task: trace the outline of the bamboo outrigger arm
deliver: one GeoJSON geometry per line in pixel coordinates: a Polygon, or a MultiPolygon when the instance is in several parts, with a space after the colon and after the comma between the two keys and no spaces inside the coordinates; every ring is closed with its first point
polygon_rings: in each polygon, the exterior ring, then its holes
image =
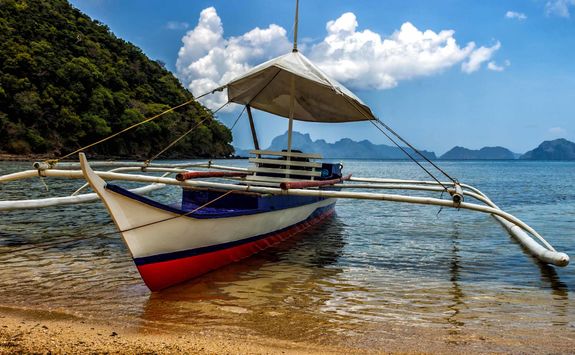
{"type": "MultiPolygon", "coordinates": [[[[0,211],[23,209],[31,209],[49,207],[53,206],[68,205],[91,202],[99,200],[97,193],[88,193],[86,194],[74,195],[68,196],[39,199],[4,201],[0,201],[0,211]]],[[[148,193],[165,187],[165,184],[157,183],[137,188],[131,189],[129,191],[140,195],[148,193]]]]}
{"type": "MultiPolygon", "coordinates": [[[[157,184],[173,185],[187,187],[212,188],[224,190],[243,191],[277,195],[315,196],[329,198],[345,198],[386,201],[447,207],[460,208],[490,214],[507,229],[510,234],[532,255],[543,262],[559,266],[566,266],[569,262],[569,257],[564,253],[556,251],[548,242],[529,226],[512,215],[503,211],[478,189],[462,183],[457,190],[453,183],[444,183],[458,193],[473,198],[485,204],[483,205],[460,201],[418,196],[411,196],[366,192],[352,192],[316,189],[284,189],[278,188],[191,180],[181,181],[172,178],[101,171],[95,173],[105,180],[118,180],[157,184]]],[[[350,181],[357,183],[333,185],[339,188],[408,190],[438,192],[445,190],[438,182],[413,180],[365,178],[352,177],[350,181]]],[[[68,170],[49,169],[42,171],[43,176],[84,179],[82,170],[68,170]]],[[[18,173],[0,176],[0,183],[8,181],[38,176],[38,171],[30,170],[18,173]]],[[[202,167],[221,168],[233,171],[246,171],[246,169],[240,168],[215,166],[207,163],[202,167]]],[[[164,168],[173,172],[180,169],[164,168]]],[[[156,168],[157,172],[163,168],[156,168]]],[[[5,201],[13,203],[18,201],[5,201]]]]}

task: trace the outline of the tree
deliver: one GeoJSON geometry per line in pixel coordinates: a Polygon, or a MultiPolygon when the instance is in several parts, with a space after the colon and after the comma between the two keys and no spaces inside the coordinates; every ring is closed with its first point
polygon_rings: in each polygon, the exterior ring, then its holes
{"type": "MultiPolygon", "coordinates": [[[[89,18],[64,0],[28,0],[24,1],[2,0],[0,7],[0,111],[0,150],[16,154],[43,153],[62,155],[130,126],[146,118],[189,100],[193,97],[165,67],[162,62],[149,60],[139,48],[113,35],[108,27],[89,18]]],[[[232,152],[230,130],[213,119],[212,114],[197,102],[193,103],[89,150],[96,155],[141,157],[145,159],[176,138],[205,117],[211,118],[195,132],[178,143],[167,155],[172,158],[217,156],[229,156],[232,152]]]]}

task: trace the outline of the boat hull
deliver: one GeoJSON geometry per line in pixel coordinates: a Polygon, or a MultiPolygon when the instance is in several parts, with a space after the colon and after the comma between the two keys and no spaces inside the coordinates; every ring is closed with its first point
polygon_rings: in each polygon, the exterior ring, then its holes
{"type": "Polygon", "coordinates": [[[206,216],[199,211],[189,214],[161,204],[113,185],[109,185],[105,188],[106,204],[113,207],[110,211],[116,223],[145,283],[153,292],[190,279],[233,262],[243,259],[284,240],[313,225],[318,223],[334,212],[335,199],[315,199],[299,201],[299,205],[293,206],[293,196],[279,197],[280,205],[292,205],[288,208],[269,209],[264,212],[247,210],[243,214],[227,217],[228,213],[206,216]]]}
{"type": "MultiPolygon", "coordinates": [[[[310,227],[319,223],[333,214],[335,202],[323,207],[318,207],[308,217],[285,228],[277,229],[264,234],[241,239],[237,239],[232,242],[178,252],[171,254],[161,254],[155,257],[139,258],[133,258],[142,278],[148,287],[154,292],[199,276],[210,271],[251,256],[271,246],[286,240],[310,227]]],[[[191,245],[195,235],[203,232],[191,230],[185,238],[190,240],[191,245]]],[[[259,218],[274,218],[263,213],[259,218]]],[[[233,223],[244,223],[239,220],[233,223]]]]}
{"type": "MultiPolygon", "coordinates": [[[[228,198],[231,205],[243,205],[242,196],[226,195],[218,199],[208,195],[209,203],[192,206],[186,205],[190,191],[184,190],[181,208],[162,204],[114,185],[108,184],[95,174],[83,158],[81,162],[84,175],[91,186],[98,194],[110,213],[124,240],[145,283],[153,292],[190,279],[230,263],[243,259],[284,240],[319,222],[333,214],[336,200],[332,198],[284,196],[262,196],[244,195],[245,201],[252,206],[243,209],[212,207],[228,198]]],[[[199,193],[196,197],[203,196],[199,193]]]]}

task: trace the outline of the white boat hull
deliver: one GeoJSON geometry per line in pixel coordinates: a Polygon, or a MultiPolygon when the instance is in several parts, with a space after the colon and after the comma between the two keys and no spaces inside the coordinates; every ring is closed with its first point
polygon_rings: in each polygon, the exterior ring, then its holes
{"type": "MultiPolygon", "coordinates": [[[[319,222],[333,214],[336,200],[332,198],[315,200],[315,202],[277,210],[226,217],[211,218],[194,213],[187,215],[177,210],[153,201],[112,185],[108,185],[86,165],[84,171],[87,179],[107,207],[119,230],[133,258],[144,281],[153,292],[190,279],[230,263],[243,259],[284,240],[319,222]]],[[[289,199],[294,197],[286,196],[281,198],[289,199]]]]}

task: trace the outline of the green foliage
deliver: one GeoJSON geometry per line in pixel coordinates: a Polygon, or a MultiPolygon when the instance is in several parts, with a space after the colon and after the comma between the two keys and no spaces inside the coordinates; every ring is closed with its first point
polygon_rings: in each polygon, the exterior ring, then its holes
{"type": "MultiPolygon", "coordinates": [[[[0,0],[0,151],[18,154],[49,153],[58,156],[94,142],[192,98],[192,96],[164,66],[162,62],[149,60],[138,47],[114,36],[106,26],[87,17],[64,0],[0,0]]],[[[210,111],[195,102],[90,149],[93,154],[145,158],[152,156],[207,116],[205,123],[163,155],[162,158],[213,157],[229,156],[233,151],[231,132],[213,118],[210,111]]]]}

